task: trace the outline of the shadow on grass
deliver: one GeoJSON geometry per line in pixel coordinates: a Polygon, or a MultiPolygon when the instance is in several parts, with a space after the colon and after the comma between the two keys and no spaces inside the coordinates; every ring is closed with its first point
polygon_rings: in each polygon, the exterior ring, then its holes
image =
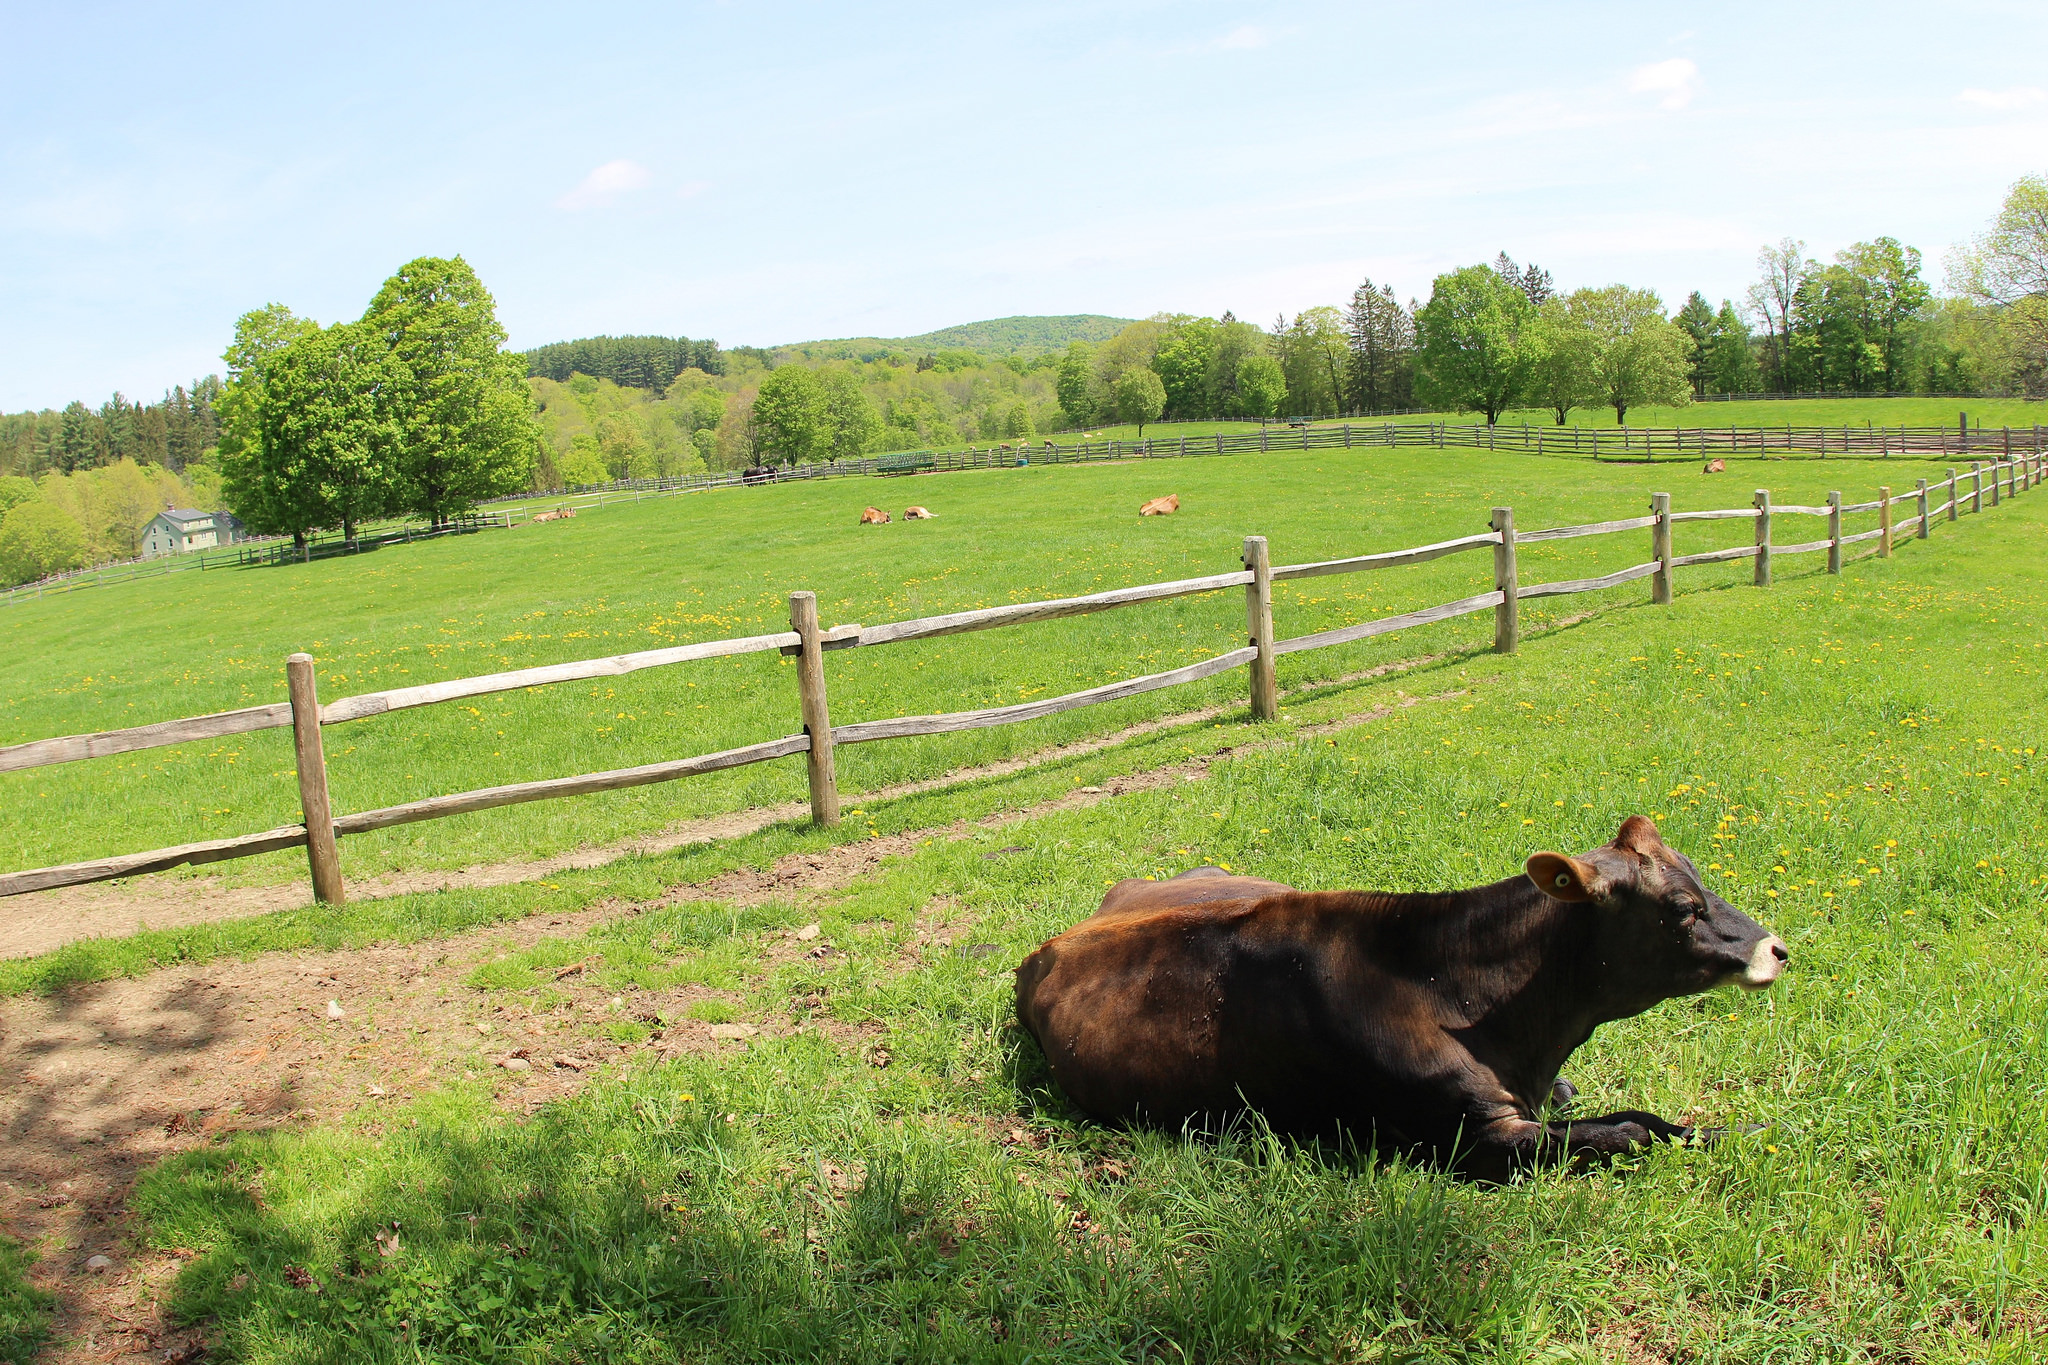
{"type": "Polygon", "coordinates": [[[1103,1130],[1043,1147],[1003,1148],[951,1115],[880,1121],[854,1096],[788,1114],[720,1112],[740,1096],[691,1096],[674,1068],[602,1084],[522,1125],[461,1097],[424,1101],[383,1135],[256,1134],[169,1161],[142,1181],[135,1200],[154,1242],[206,1248],[172,1286],[171,1313],[207,1324],[216,1346],[247,1360],[920,1360],[1342,1358],[1379,1349],[1389,1361],[1509,1357],[1531,1329],[1534,1267],[1505,1253],[1498,1210],[1471,1192],[1410,1168],[1361,1166],[1243,1130],[1191,1142],[1103,1130]]]}

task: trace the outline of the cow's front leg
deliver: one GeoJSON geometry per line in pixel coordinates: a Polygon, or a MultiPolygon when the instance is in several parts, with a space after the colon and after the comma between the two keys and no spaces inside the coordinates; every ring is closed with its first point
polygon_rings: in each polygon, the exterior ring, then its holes
{"type": "Polygon", "coordinates": [[[1671,1123],[1647,1111],[1619,1111],[1597,1118],[1571,1121],[1550,1126],[1553,1140],[1560,1140],[1565,1153],[1573,1160],[1584,1163],[1599,1162],[1644,1149],[1657,1140],[1682,1142],[1693,1134],[1692,1128],[1671,1123]]]}

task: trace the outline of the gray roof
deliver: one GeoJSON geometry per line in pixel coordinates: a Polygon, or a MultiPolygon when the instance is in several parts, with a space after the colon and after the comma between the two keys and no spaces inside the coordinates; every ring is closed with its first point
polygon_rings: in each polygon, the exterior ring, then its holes
{"type": "Polygon", "coordinates": [[[174,508],[167,510],[160,514],[168,519],[179,522],[187,522],[201,520],[210,520],[215,514],[187,508],[174,508]]]}

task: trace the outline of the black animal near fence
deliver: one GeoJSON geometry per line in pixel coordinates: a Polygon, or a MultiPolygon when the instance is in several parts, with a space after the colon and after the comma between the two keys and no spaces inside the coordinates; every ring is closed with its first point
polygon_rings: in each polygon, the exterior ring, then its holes
{"type": "Polygon", "coordinates": [[[836,824],[840,810],[833,756],[837,746],[1019,723],[1192,682],[1245,666],[1253,720],[1271,719],[1278,712],[1275,661],[1281,655],[1343,644],[1491,609],[1496,652],[1514,652],[1519,638],[1519,603],[1527,599],[1602,590],[1650,577],[1652,603],[1670,603],[1675,570],[1751,558],[1755,585],[1768,588],[1779,556],[1825,552],[1827,572],[1839,573],[1848,547],[1876,541],[1867,554],[1891,556],[1898,537],[1928,538],[1934,527],[2041,484],[2048,458],[2032,453],[1977,467],[1896,495],[1886,486],[1875,500],[1846,504],[1838,491],[1822,506],[1781,506],[1763,489],[1746,508],[1674,512],[1669,494],[1654,494],[1648,515],[1531,531],[1517,530],[1511,507],[1494,508],[1488,531],[1438,543],[1327,561],[1273,566],[1264,536],[1245,539],[1241,569],[1203,577],[1135,586],[1082,596],[970,610],[878,625],[820,626],[814,593],[792,592],[790,630],[417,685],[320,703],[310,655],[294,654],[286,662],[287,701],[113,731],[45,739],[0,748],[0,773],[291,726],[303,823],[230,838],[0,875],[0,897],[305,846],[316,899],[337,904],[345,897],[337,841],[349,835],[502,806],[644,785],[803,754],[813,819],[836,824]],[[392,712],[490,694],[770,650],[795,657],[800,731],[746,746],[653,764],[449,794],[379,809],[336,815],[330,809],[322,729],[392,712]],[[1040,700],[981,710],[832,724],[823,654],[1036,622],[1239,588],[1246,593],[1248,644],[1190,665],[1040,700]],[[1492,550],[1493,587],[1454,601],[1287,639],[1274,630],[1272,584],[1293,579],[1395,568],[1484,548],[1492,550]],[[1650,533],[1649,560],[1599,577],[1524,585],[1518,577],[1518,545],[1646,530],[1650,533]],[[1680,556],[1673,551],[1677,523],[1731,519],[1753,523],[1753,543],[1680,556]],[[1777,541],[1776,522],[1785,516],[1823,519],[1825,536],[1788,544],[1777,541]],[[1873,513],[1876,526],[1847,534],[1844,517],[1873,513]]]}

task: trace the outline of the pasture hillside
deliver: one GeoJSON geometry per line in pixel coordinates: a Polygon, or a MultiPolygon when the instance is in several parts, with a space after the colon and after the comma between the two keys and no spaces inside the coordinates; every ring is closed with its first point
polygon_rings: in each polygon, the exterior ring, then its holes
{"type": "MultiPolygon", "coordinates": [[[[1232,570],[1245,534],[1267,534],[1278,564],[1404,547],[1483,530],[1489,506],[1511,503],[1524,529],[1641,513],[1653,488],[1672,492],[1677,509],[1744,505],[1759,482],[1784,502],[1817,503],[1831,487],[1857,498],[1939,468],[1911,460],[1742,464],[1734,476],[1448,451],[1356,450],[736,489],[610,507],[577,519],[315,563],[185,575],[8,608],[0,617],[0,743],[124,726],[282,699],[284,655],[302,648],[317,657],[322,697],[783,628],[791,589],[816,590],[825,624],[879,621],[1232,570]],[[931,504],[937,521],[857,526],[863,503],[931,504]],[[1168,490],[1183,498],[1177,517],[1139,520],[1137,504],[1168,490]]],[[[394,714],[327,731],[335,809],[345,812],[489,785],[650,762],[774,738],[798,729],[791,662],[757,655],[394,714]]],[[[1092,617],[827,656],[834,723],[1013,702],[1200,660],[1241,643],[1244,609],[1235,594],[1213,594],[1092,617]]],[[[273,827],[297,819],[287,731],[0,775],[0,863],[26,868],[273,827]]],[[[453,866],[617,841],[696,815],[800,797],[801,764],[795,760],[626,792],[496,811],[349,839],[342,854],[349,874],[453,866]]],[[[1031,724],[842,750],[841,785],[850,795],[1243,695],[1237,674],[1031,724]]],[[[1275,612],[1284,637],[1457,598],[1491,586],[1485,557],[1465,554],[1410,569],[1280,585],[1275,612]]],[[[1286,658],[1280,676],[1290,686],[1472,641],[1485,628],[1466,621],[1286,658]]],[[[1605,573],[1645,559],[1648,533],[1527,547],[1522,582],[1605,573]]],[[[285,853],[225,866],[225,877],[279,881],[300,875],[300,855],[285,853]]],[[[1747,531],[1716,523],[1681,529],[1681,553],[1732,543],[1747,531]]],[[[1525,630],[1588,609],[1586,598],[1527,604],[1525,630]]],[[[1740,565],[1688,571],[1693,583],[1733,583],[1749,570],[1740,565]]],[[[1988,518],[1955,533],[1974,542],[1988,518]]]]}
{"type": "MultiPolygon", "coordinates": [[[[136,1324],[176,1350],[195,1332],[236,1360],[1084,1360],[2025,1362],[2047,1350],[2048,940],[2039,713],[2048,701],[2048,500],[2032,493],[1831,577],[1789,560],[1769,591],[1700,571],[1662,608],[1625,588],[1497,657],[1470,622],[1400,641],[1401,673],[1292,691],[1271,726],[1222,715],[1002,778],[852,808],[861,818],[828,833],[783,826],[738,842],[563,873],[537,885],[283,914],[220,936],[156,934],[8,966],[0,1064],[24,1071],[0,1213],[45,1253],[33,1276],[60,1293],[60,1332],[136,1324]],[[1662,1149],[1603,1173],[1550,1173],[1494,1190],[1240,1132],[1213,1140],[1100,1128],[1072,1114],[1011,1022],[1010,968],[1043,938],[1089,914],[1107,881],[1213,863],[1310,887],[1439,888],[1512,876],[1532,849],[1591,847],[1638,811],[1792,945],[1791,970],[1771,992],[1677,1000],[1600,1031],[1567,1065],[1590,1113],[1639,1107],[1707,1125],[1762,1125],[1706,1150],[1662,1149]],[[102,1245],[117,1261],[106,1281],[78,1269],[102,1245]],[[288,942],[322,950],[221,961],[288,942]]],[[[1461,462],[1457,502],[1436,500],[1445,460],[1357,467],[1324,497],[1244,508],[1334,541],[1400,518],[1401,542],[1468,529],[1489,493],[1538,510],[1528,525],[1637,507],[1642,489],[1615,483],[1528,487],[1535,466],[1461,462]]],[[[1055,680],[1087,655],[1057,642],[1029,653],[1055,680]]],[[[1684,483],[1678,505],[1727,504],[1726,484],[1684,483]]],[[[1156,557],[1199,556],[1230,521],[1156,557]]]]}

